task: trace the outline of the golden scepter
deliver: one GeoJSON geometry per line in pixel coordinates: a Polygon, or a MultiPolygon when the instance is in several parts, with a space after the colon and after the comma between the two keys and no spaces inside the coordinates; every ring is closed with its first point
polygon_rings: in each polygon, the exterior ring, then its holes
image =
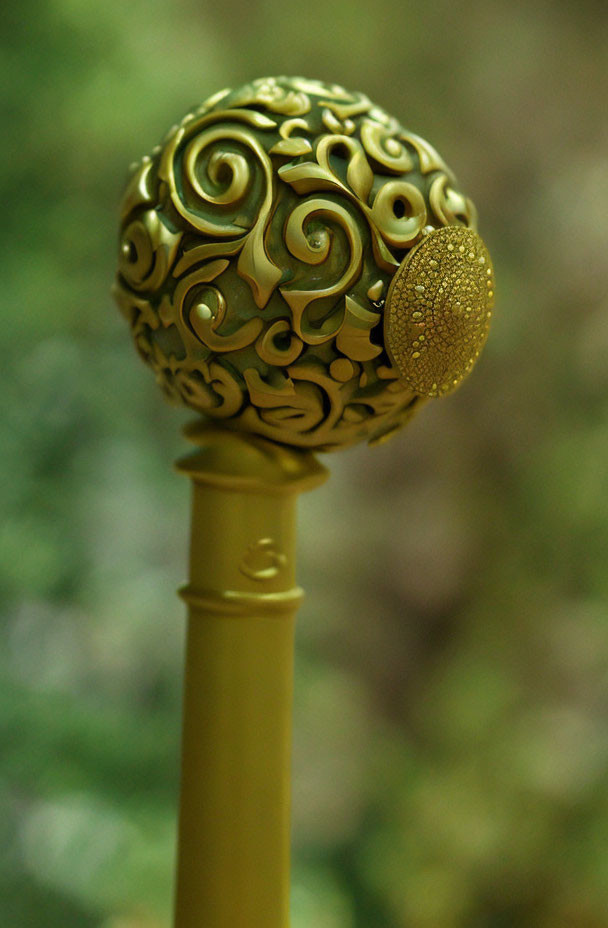
{"type": "Polygon", "coordinates": [[[186,432],[197,449],[177,464],[193,481],[190,580],[182,592],[188,611],[175,928],[284,928],[288,925],[290,769],[294,618],[302,594],[295,581],[295,503],[298,492],[317,486],[327,476],[313,452],[337,450],[364,439],[372,444],[384,441],[405,424],[427,399],[451,392],[472,368],[487,337],[495,292],[490,255],[476,231],[475,207],[457,188],[452,173],[434,149],[363,95],[317,81],[280,76],[217,93],[187,115],[151,153],[134,166],[123,200],[116,300],[130,323],[137,348],[167,395],[203,414],[186,432]]]}

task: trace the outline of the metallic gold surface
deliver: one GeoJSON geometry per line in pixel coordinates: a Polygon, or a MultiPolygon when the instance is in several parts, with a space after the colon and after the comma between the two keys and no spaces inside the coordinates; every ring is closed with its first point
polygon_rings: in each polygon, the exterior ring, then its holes
{"type": "Polygon", "coordinates": [[[302,594],[295,581],[295,507],[297,494],[320,484],[327,474],[312,455],[257,438],[197,424],[188,434],[200,447],[177,466],[193,480],[193,506],[189,586],[181,592],[188,605],[188,620],[175,928],[288,928],[289,888],[291,719],[294,619],[302,594]]]}
{"type": "Polygon", "coordinates": [[[472,368],[487,338],[494,301],[494,275],[490,255],[476,231],[459,227],[447,227],[428,234],[407,256],[390,284],[384,318],[386,347],[396,367],[407,382],[417,393],[433,396],[449,393],[456,388],[472,368]]]}
{"type": "Polygon", "coordinates": [[[123,200],[116,299],[130,323],[139,354],[151,365],[166,394],[206,415],[187,432],[198,449],[178,464],[194,483],[189,583],[181,593],[188,606],[188,624],[175,928],[288,928],[290,743],[294,615],[303,594],[295,582],[295,498],[326,478],[311,450],[334,450],[365,438],[372,444],[388,439],[430,397],[451,391],[470,370],[487,336],[494,286],[490,257],[475,230],[475,210],[433,148],[359,93],[300,78],[268,78],[216,94],[186,116],[134,170],[123,200]]]}
{"type": "MultiPolygon", "coordinates": [[[[476,214],[472,202],[457,190],[452,173],[432,147],[363,95],[317,81],[282,77],[257,80],[237,90],[223,90],[186,115],[154,151],[135,166],[123,200],[116,299],[130,323],[139,353],[152,366],[166,395],[230,426],[295,446],[327,451],[362,440],[381,441],[410,419],[425,397],[444,392],[446,376],[458,381],[473,355],[463,358],[461,337],[434,342],[434,361],[413,369],[401,337],[412,320],[401,323],[396,316],[409,310],[400,297],[392,300],[389,320],[385,301],[389,287],[403,276],[404,261],[436,230],[448,227],[464,231],[475,228],[476,214]],[[447,356],[434,380],[440,351],[447,356]]],[[[469,293],[474,284],[461,281],[462,293],[469,293]]],[[[453,269],[446,252],[436,252],[453,269]]]]}

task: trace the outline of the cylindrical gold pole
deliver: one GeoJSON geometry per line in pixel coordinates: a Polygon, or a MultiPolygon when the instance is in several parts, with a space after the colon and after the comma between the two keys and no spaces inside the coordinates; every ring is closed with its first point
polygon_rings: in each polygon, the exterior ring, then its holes
{"type": "Polygon", "coordinates": [[[295,506],[297,494],[324,481],[326,472],[310,453],[295,451],[252,436],[200,425],[189,431],[199,449],[177,465],[193,479],[193,509],[189,584],[182,593],[189,607],[186,663],[175,927],[186,928],[286,928],[288,922],[291,717],[294,619],[302,594],[295,584],[295,506]]]}

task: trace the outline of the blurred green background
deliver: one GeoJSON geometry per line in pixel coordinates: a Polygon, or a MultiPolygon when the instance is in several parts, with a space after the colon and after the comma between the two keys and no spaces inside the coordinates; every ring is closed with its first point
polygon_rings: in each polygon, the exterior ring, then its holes
{"type": "Polygon", "coordinates": [[[2,95],[3,326],[1,447],[0,842],[0,923],[7,928],[168,928],[171,915],[184,611],[173,591],[185,578],[190,487],[170,467],[185,447],[178,430],[189,415],[166,407],[108,295],[115,264],[117,207],[127,165],[153,146],[177,117],[215,90],[270,73],[298,73],[362,90],[439,148],[480,210],[480,229],[495,259],[499,292],[493,332],[475,374],[453,397],[428,405],[410,427],[378,450],[361,447],[328,458],[332,480],[301,502],[300,580],[309,592],[299,620],[295,722],[293,928],[605,928],[608,924],[608,293],[607,24],[605,4],[487,0],[483,3],[238,0],[216,2],[28,0],[3,8],[2,95]]]}

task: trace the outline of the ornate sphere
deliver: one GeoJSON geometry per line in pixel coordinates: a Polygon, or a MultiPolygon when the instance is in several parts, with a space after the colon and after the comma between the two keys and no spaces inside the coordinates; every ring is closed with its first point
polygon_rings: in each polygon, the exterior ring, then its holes
{"type": "Polygon", "coordinates": [[[168,396],[228,425],[295,446],[327,451],[365,439],[373,443],[387,437],[408,420],[426,398],[451,392],[471,369],[485,341],[493,306],[494,286],[491,258],[475,229],[476,215],[471,201],[456,190],[453,175],[434,149],[362,95],[316,81],[282,77],[257,80],[235,91],[223,90],[189,113],[133,171],[123,199],[116,300],[129,321],[139,353],[151,366],[168,396]]]}

